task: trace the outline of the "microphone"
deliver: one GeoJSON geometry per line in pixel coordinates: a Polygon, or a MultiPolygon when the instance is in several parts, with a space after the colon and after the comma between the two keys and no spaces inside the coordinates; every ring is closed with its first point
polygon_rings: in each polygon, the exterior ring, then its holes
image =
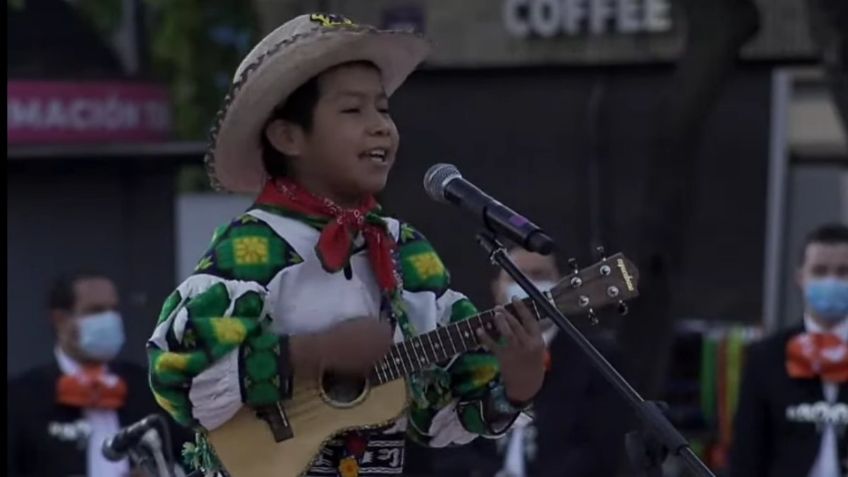
{"type": "Polygon", "coordinates": [[[124,428],[110,438],[104,441],[102,447],[102,453],[109,461],[119,461],[123,459],[130,448],[138,442],[146,432],[155,427],[162,418],[157,414],[151,414],[143,419],[124,428]]]}
{"type": "Polygon", "coordinates": [[[491,197],[463,178],[456,167],[450,164],[435,164],[429,168],[424,177],[424,187],[429,196],[435,201],[445,203],[451,203],[465,209],[478,217],[489,230],[517,243],[527,250],[545,255],[549,254],[554,248],[554,241],[539,227],[491,197]]]}

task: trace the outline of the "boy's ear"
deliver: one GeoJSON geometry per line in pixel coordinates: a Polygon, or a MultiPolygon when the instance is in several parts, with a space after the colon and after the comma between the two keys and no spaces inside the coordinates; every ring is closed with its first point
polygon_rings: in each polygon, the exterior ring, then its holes
{"type": "Polygon", "coordinates": [[[267,125],[264,132],[271,145],[279,151],[289,157],[295,157],[300,155],[302,148],[304,136],[302,128],[290,122],[280,119],[275,119],[267,125]]]}

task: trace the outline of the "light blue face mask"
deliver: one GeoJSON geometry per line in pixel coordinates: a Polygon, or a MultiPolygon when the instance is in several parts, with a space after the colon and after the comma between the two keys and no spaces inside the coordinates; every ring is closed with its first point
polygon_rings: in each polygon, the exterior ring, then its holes
{"type": "Polygon", "coordinates": [[[105,312],[81,317],[78,322],[79,339],[78,343],[81,351],[89,358],[104,362],[111,360],[119,353],[125,341],[125,334],[121,315],[113,310],[105,312]]]}
{"type": "MultiPolygon", "coordinates": [[[[508,301],[511,301],[512,297],[514,296],[520,299],[526,298],[529,296],[517,283],[511,282],[506,289],[506,296],[508,301]]],[[[535,281],[531,282],[542,292],[550,291],[557,283],[553,281],[543,280],[535,281]]],[[[545,318],[540,321],[541,328],[543,332],[554,327],[554,323],[549,318],[545,318]]]]}
{"type": "MultiPolygon", "coordinates": [[[[506,289],[506,297],[508,301],[514,296],[523,299],[528,297],[528,295],[517,283],[511,282],[506,289]]],[[[556,282],[544,280],[545,281],[531,281],[542,292],[548,291],[556,285],[556,282]]]]}
{"type": "Polygon", "coordinates": [[[848,281],[832,278],[810,281],[805,288],[804,292],[807,304],[816,314],[821,319],[831,323],[836,323],[848,316],[848,281]]]}

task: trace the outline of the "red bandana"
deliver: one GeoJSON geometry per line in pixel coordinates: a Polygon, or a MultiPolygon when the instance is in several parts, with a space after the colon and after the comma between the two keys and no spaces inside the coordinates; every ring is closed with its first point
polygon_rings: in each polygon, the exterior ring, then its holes
{"type": "Polygon", "coordinates": [[[268,182],[257,200],[257,204],[279,207],[303,216],[307,220],[325,222],[316,247],[316,251],[324,269],[330,273],[338,272],[348,264],[353,247],[353,240],[357,233],[361,232],[365,239],[371,264],[381,289],[392,293],[397,287],[393,257],[395,242],[388,232],[384,221],[374,213],[379,207],[375,199],[369,196],[360,207],[349,209],[342,208],[327,198],[317,197],[289,179],[279,178],[268,182]]]}
{"type": "Polygon", "coordinates": [[[104,367],[85,368],[78,374],[61,376],[57,384],[57,403],[73,407],[93,409],[106,409],[115,410],[123,407],[127,394],[127,384],[120,378],[112,380],[106,378],[104,367]]]}
{"type": "Polygon", "coordinates": [[[788,374],[794,378],[813,378],[820,376],[823,381],[839,383],[848,381],[848,345],[837,336],[827,333],[804,333],[796,336],[789,341],[786,350],[787,360],[786,365],[788,374]]]}

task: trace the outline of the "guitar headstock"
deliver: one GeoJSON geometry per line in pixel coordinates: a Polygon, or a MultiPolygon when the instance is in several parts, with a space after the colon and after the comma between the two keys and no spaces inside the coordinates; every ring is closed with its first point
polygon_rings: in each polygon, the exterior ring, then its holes
{"type": "Polygon", "coordinates": [[[621,253],[617,253],[612,256],[599,261],[588,267],[577,270],[560,280],[550,291],[551,296],[558,309],[566,315],[588,314],[593,315],[594,310],[617,304],[621,313],[625,314],[627,310],[626,301],[638,296],[638,271],[634,264],[621,253]]]}

